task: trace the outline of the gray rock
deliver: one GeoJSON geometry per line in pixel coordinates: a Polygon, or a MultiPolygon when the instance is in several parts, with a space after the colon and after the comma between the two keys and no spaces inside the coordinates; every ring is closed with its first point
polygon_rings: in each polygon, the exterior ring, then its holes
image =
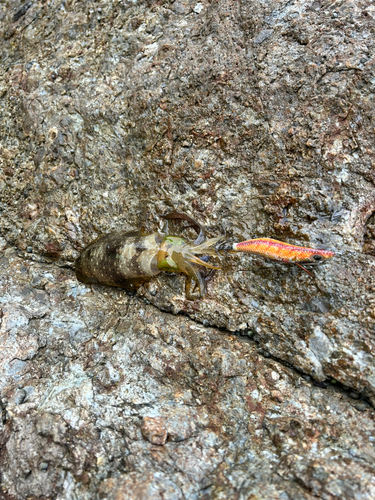
{"type": "MultiPolygon", "coordinates": [[[[1,79],[0,204],[0,496],[19,499],[42,497],[61,500],[103,498],[228,499],[353,499],[374,498],[374,453],[375,197],[373,161],[374,23],[372,10],[365,1],[336,3],[234,1],[107,2],[4,3],[0,8],[1,79]],[[160,215],[173,210],[188,213],[206,227],[210,237],[225,235],[236,240],[265,236],[306,246],[326,247],[337,252],[337,257],[308,276],[300,269],[245,256],[222,258],[222,269],[207,278],[208,295],[200,301],[186,301],[183,277],[163,273],[132,295],[120,290],[77,282],[73,262],[87,244],[105,232],[128,229],[161,230],[160,215]]],[[[181,227],[170,223],[171,232],[181,227]]]]}

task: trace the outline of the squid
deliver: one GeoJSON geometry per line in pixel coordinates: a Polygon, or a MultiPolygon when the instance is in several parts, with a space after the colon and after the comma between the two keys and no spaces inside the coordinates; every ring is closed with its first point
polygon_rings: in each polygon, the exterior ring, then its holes
{"type": "Polygon", "coordinates": [[[202,299],[206,294],[206,283],[202,271],[204,267],[214,271],[221,268],[208,262],[208,257],[244,252],[284,263],[295,264],[312,276],[305,266],[313,266],[323,263],[335,255],[332,251],[302,247],[267,238],[259,238],[236,243],[231,243],[223,237],[206,239],[204,228],[192,218],[182,213],[175,212],[161,216],[167,220],[177,219],[188,222],[184,229],[191,227],[199,234],[193,243],[181,237],[162,232],[147,233],[142,230],[136,231],[105,234],[87,246],[76,260],[75,270],[78,280],[87,284],[101,284],[134,290],[162,272],[182,273],[186,275],[185,294],[188,300],[202,299]]]}

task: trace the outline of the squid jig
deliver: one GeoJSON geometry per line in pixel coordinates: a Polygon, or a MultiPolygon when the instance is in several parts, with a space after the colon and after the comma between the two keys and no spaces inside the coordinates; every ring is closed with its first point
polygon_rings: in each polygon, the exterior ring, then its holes
{"type": "Polygon", "coordinates": [[[319,265],[334,256],[332,251],[313,249],[292,245],[268,238],[260,238],[231,244],[222,237],[206,239],[204,228],[186,214],[175,212],[161,217],[165,219],[180,219],[188,222],[185,228],[192,227],[199,233],[197,239],[192,243],[180,237],[156,232],[151,234],[141,231],[112,233],[104,235],[93,242],[85,248],[75,262],[76,277],[84,283],[94,283],[120,287],[130,290],[135,289],[161,272],[184,273],[187,277],[185,287],[186,299],[193,300],[204,297],[206,293],[206,285],[205,280],[201,273],[201,267],[217,270],[221,268],[207,262],[208,256],[216,256],[223,253],[245,252],[281,262],[295,264],[312,276],[304,266],[319,265]],[[206,257],[199,258],[198,254],[206,257]]]}

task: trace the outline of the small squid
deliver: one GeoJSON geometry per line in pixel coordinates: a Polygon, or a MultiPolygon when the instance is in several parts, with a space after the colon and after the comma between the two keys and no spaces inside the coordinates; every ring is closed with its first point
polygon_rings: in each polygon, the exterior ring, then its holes
{"type": "Polygon", "coordinates": [[[185,214],[175,212],[161,217],[167,219],[178,219],[188,221],[187,227],[193,227],[199,234],[193,244],[181,237],[156,232],[151,234],[141,231],[112,233],[104,235],[93,242],[85,248],[75,262],[76,277],[81,281],[90,284],[103,284],[133,290],[162,272],[182,273],[186,275],[185,294],[187,299],[192,300],[204,297],[206,293],[206,284],[201,272],[202,267],[217,270],[221,268],[207,262],[208,256],[216,256],[223,252],[230,253],[245,252],[286,263],[294,263],[311,275],[304,266],[317,265],[334,256],[334,252],[290,245],[279,241],[266,238],[260,238],[237,243],[228,243],[223,237],[207,239],[202,226],[185,214]]]}

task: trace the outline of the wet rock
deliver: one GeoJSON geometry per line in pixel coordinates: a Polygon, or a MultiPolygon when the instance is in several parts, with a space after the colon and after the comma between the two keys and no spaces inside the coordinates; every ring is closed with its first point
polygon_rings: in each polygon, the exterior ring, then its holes
{"type": "MultiPolygon", "coordinates": [[[[287,2],[231,1],[120,2],[98,0],[93,9],[90,3],[3,2],[0,8],[0,45],[2,53],[0,171],[0,469],[1,495],[11,498],[189,498],[361,499],[374,497],[374,416],[375,388],[374,337],[375,314],[374,249],[375,179],[373,165],[373,11],[367,2],[287,2]],[[77,282],[73,262],[87,244],[105,232],[129,229],[162,230],[160,215],[174,210],[187,213],[205,226],[210,237],[225,235],[236,240],[262,236],[337,251],[335,259],[313,271],[314,279],[299,269],[244,256],[221,259],[221,270],[207,277],[207,296],[201,301],[186,301],[183,277],[162,273],[132,295],[120,290],[77,282]]],[[[170,224],[170,230],[181,233],[181,226],[170,224]]]]}
{"type": "Polygon", "coordinates": [[[150,443],[155,444],[162,445],[166,442],[167,436],[167,431],[163,419],[160,418],[144,417],[142,427],[142,434],[150,443]]]}

